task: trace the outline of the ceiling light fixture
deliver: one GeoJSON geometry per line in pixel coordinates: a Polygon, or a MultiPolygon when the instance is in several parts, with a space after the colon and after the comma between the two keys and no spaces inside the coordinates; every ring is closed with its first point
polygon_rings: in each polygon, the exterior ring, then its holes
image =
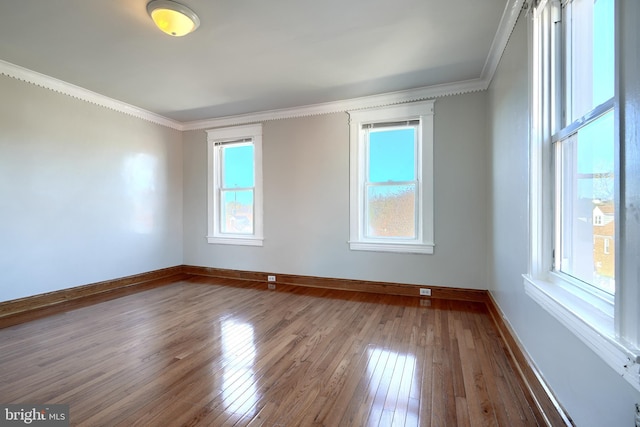
{"type": "Polygon", "coordinates": [[[170,0],[152,0],[147,5],[147,11],[149,15],[160,30],[172,36],[180,37],[192,32],[199,27],[200,21],[195,12],[183,5],[170,0]]]}

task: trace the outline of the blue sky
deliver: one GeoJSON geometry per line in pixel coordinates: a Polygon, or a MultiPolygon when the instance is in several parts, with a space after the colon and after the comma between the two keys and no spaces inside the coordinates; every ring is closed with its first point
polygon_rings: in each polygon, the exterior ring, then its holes
{"type": "Polygon", "coordinates": [[[415,180],[415,164],[416,166],[414,128],[400,129],[370,132],[370,139],[369,156],[370,164],[368,177],[370,182],[405,181],[410,181],[415,180]]]}
{"type": "Polygon", "coordinates": [[[254,169],[253,165],[254,161],[254,149],[253,145],[242,145],[240,146],[229,146],[224,148],[224,167],[223,186],[228,188],[232,187],[239,188],[253,187],[254,183],[254,169]]]}
{"type": "MultiPolygon", "coordinates": [[[[254,145],[241,145],[239,146],[227,146],[223,148],[223,160],[224,164],[223,171],[223,186],[227,188],[244,188],[253,187],[255,183],[254,170],[254,145]]],[[[249,205],[253,205],[253,191],[243,191],[241,192],[229,192],[224,195],[225,202],[229,202],[234,201],[249,205]]]]}
{"type": "Polygon", "coordinates": [[[613,30],[614,22],[614,0],[598,0],[594,3],[593,58],[593,86],[594,106],[601,104],[610,98],[614,95],[615,73],[614,62],[615,64],[615,31],[613,30]]]}
{"type": "MultiPolygon", "coordinates": [[[[601,104],[614,96],[615,79],[614,0],[598,0],[594,2],[593,17],[593,34],[592,47],[593,51],[592,74],[593,107],[601,104]]],[[[610,112],[581,129],[578,133],[578,174],[614,173],[614,150],[615,138],[614,113],[610,112]]],[[[594,179],[579,179],[579,198],[613,199],[613,179],[610,178],[608,183],[594,179]]]]}

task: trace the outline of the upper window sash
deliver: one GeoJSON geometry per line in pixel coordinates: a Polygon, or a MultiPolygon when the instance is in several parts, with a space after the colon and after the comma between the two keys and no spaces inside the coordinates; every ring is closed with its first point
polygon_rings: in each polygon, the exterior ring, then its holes
{"type": "Polygon", "coordinates": [[[560,19],[556,21],[561,28],[562,48],[560,55],[563,66],[561,83],[563,90],[561,104],[563,111],[562,129],[589,115],[600,105],[612,100],[615,94],[615,0],[571,0],[562,2],[560,19]]]}

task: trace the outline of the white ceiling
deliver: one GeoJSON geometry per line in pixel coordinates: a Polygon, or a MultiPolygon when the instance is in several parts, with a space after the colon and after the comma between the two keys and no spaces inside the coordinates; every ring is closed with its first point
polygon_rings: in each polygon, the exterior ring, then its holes
{"type": "Polygon", "coordinates": [[[0,0],[0,59],[180,122],[185,122],[328,102],[481,78],[488,58],[500,54],[491,50],[503,13],[512,2],[504,0],[323,0],[179,0],[199,14],[201,24],[197,31],[182,38],[173,38],[157,30],[145,11],[147,0],[0,0]]]}

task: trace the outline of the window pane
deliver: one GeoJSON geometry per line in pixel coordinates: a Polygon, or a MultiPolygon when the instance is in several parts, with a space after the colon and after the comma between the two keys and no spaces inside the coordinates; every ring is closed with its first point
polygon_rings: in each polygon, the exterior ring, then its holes
{"type": "Polygon", "coordinates": [[[568,24],[569,32],[568,53],[567,63],[569,67],[571,85],[569,102],[571,113],[567,124],[572,122],[586,114],[591,110],[614,96],[614,60],[615,56],[614,7],[614,0],[575,0],[567,6],[569,15],[564,18],[571,20],[568,24]]]}
{"type": "Polygon", "coordinates": [[[613,112],[609,112],[583,128],[562,143],[561,216],[561,271],[612,294],[615,289],[614,263],[615,257],[613,246],[615,235],[614,210],[614,117],[613,112]]]}
{"type": "Polygon", "coordinates": [[[254,194],[253,190],[244,190],[242,191],[221,191],[221,220],[220,229],[222,233],[253,234],[254,204],[254,194]]]}
{"type": "Polygon", "coordinates": [[[367,187],[366,213],[368,222],[367,233],[368,237],[389,237],[412,238],[416,238],[416,219],[415,214],[416,184],[408,185],[371,185],[367,187]]]}
{"type": "Polygon", "coordinates": [[[248,188],[254,186],[254,145],[231,145],[222,147],[223,169],[223,177],[222,188],[248,188]]]}
{"type": "Polygon", "coordinates": [[[416,179],[416,129],[412,127],[410,128],[394,128],[379,130],[371,130],[369,134],[369,161],[368,182],[407,181],[412,181],[416,179]]]}

